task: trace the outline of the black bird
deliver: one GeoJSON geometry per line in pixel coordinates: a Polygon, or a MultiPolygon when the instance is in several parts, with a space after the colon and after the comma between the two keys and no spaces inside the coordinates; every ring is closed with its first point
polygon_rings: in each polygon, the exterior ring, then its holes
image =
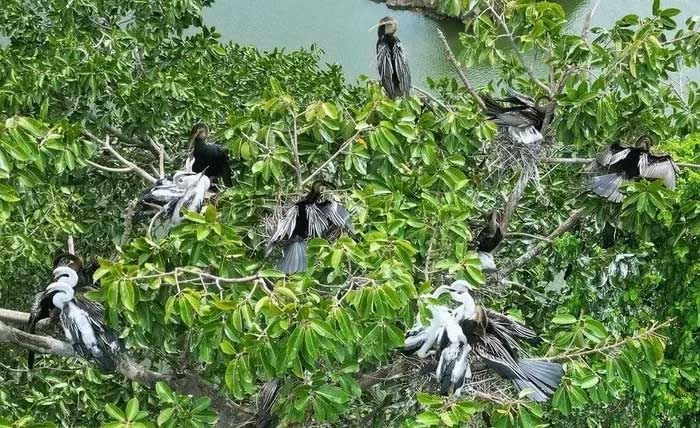
{"type": "Polygon", "coordinates": [[[322,198],[321,187],[333,188],[332,184],[325,181],[315,181],[312,185],[311,190],[304,198],[293,205],[288,209],[285,215],[279,222],[267,245],[266,255],[269,255],[273,247],[279,244],[286,245],[282,261],[278,264],[278,269],[286,273],[305,272],[307,266],[306,239],[320,237],[328,238],[332,233],[346,231],[354,234],[354,229],[349,213],[346,208],[335,200],[322,198]]]}
{"type": "MultiPolygon", "coordinates": [[[[74,350],[85,359],[94,360],[104,372],[110,372],[115,370],[117,362],[117,354],[123,349],[115,331],[103,324],[104,308],[98,303],[87,299],[84,294],[95,289],[91,276],[91,268],[83,269],[82,261],[78,257],[68,254],[61,254],[54,263],[53,280],[42,293],[37,294],[30,316],[27,328],[28,332],[33,333],[39,320],[57,315],[66,338],[72,345],[74,350]]],[[[34,354],[30,353],[27,367],[32,368],[34,364],[34,354]]]]}
{"type": "Polygon", "coordinates": [[[215,143],[208,143],[209,133],[209,128],[207,124],[203,123],[196,123],[191,130],[189,143],[193,148],[191,156],[188,160],[188,164],[191,164],[191,171],[196,173],[205,172],[212,182],[216,182],[220,178],[225,186],[230,187],[232,186],[231,172],[228,149],[215,143]]]}
{"type": "Polygon", "coordinates": [[[279,420],[279,418],[272,413],[273,407],[279,395],[281,388],[280,382],[276,379],[267,382],[263,385],[258,393],[256,403],[257,411],[255,417],[255,428],[272,428],[276,426],[279,420]]]}
{"type": "Polygon", "coordinates": [[[495,100],[487,94],[482,94],[482,98],[486,107],[485,112],[488,119],[493,121],[502,128],[506,130],[508,134],[513,141],[528,145],[542,142],[544,138],[541,133],[544,120],[546,113],[544,109],[539,107],[537,102],[530,97],[509,88],[507,90],[508,96],[502,99],[495,100]],[[501,103],[509,104],[507,106],[501,103]]]}
{"type": "Polygon", "coordinates": [[[494,210],[491,214],[487,226],[480,231],[476,238],[477,250],[478,255],[481,261],[481,266],[483,271],[496,271],[497,269],[495,262],[491,253],[500,243],[503,237],[503,231],[498,212],[494,210]]]}
{"type": "Polygon", "coordinates": [[[651,179],[662,179],[667,188],[674,190],[676,183],[676,174],[680,171],[670,155],[654,155],[650,153],[651,139],[645,135],[639,138],[633,147],[627,147],[615,144],[606,147],[604,151],[598,155],[590,169],[606,172],[605,174],[594,176],[590,179],[589,189],[602,197],[614,202],[622,202],[625,196],[619,191],[624,180],[638,180],[642,178],[651,179]]]}
{"type": "Polygon", "coordinates": [[[381,83],[387,94],[392,99],[409,96],[411,88],[411,76],[409,67],[407,63],[404,51],[400,41],[395,35],[398,30],[398,23],[393,17],[383,17],[374,28],[378,27],[378,39],[376,45],[376,57],[381,83]]]}
{"type": "Polygon", "coordinates": [[[172,175],[168,175],[160,179],[149,189],[142,195],[141,202],[141,207],[150,206],[158,208],[164,217],[169,220],[171,224],[177,224],[181,222],[182,218],[181,210],[183,207],[196,212],[200,211],[204,203],[207,191],[210,187],[211,183],[208,177],[202,172],[197,173],[184,171],[180,171],[172,175]]]}
{"type": "Polygon", "coordinates": [[[411,350],[419,349],[418,356],[428,355],[419,353],[439,342],[438,352],[441,355],[436,374],[442,394],[452,391],[459,394],[464,383],[471,375],[469,355],[472,352],[501,377],[512,381],[519,390],[529,388],[534,391],[528,395],[531,399],[541,402],[547,401],[559,386],[564,373],[561,364],[520,358],[521,342],[537,345],[541,342],[534,331],[502,314],[477,305],[470,293],[470,285],[464,281],[456,281],[449,287],[439,287],[450,294],[460,305],[454,309],[438,306],[437,315],[434,310],[430,326],[424,328],[423,341],[415,339],[421,337],[416,326],[407,334],[406,347],[411,350]],[[460,327],[460,331],[454,331],[455,322],[460,327]]]}

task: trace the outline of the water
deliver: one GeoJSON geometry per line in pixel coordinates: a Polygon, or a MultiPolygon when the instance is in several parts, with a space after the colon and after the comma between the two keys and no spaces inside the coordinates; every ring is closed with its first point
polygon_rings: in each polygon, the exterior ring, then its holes
{"type": "MultiPolygon", "coordinates": [[[[292,50],[317,44],[326,52],[325,61],[342,65],[348,80],[353,81],[363,74],[376,79],[376,65],[374,60],[376,37],[376,30],[368,31],[382,16],[392,15],[400,22],[399,35],[407,52],[415,85],[426,87],[426,77],[453,76],[454,72],[444,53],[435,28],[440,28],[445,34],[452,48],[459,54],[458,33],[464,28],[461,24],[452,20],[436,20],[414,11],[390,10],[382,3],[366,0],[218,0],[212,7],[204,9],[205,24],[215,26],[225,41],[231,40],[243,45],[252,45],[262,50],[270,50],[276,47],[292,50]]],[[[602,0],[592,22],[592,26],[607,27],[623,16],[631,13],[646,15],[651,13],[652,0],[602,0]]],[[[579,32],[585,17],[595,0],[560,0],[570,20],[568,29],[572,32],[579,32]]],[[[664,8],[673,7],[681,9],[684,13],[677,18],[677,22],[683,23],[688,16],[700,14],[700,0],[666,0],[661,2],[664,8]]],[[[476,85],[485,84],[494,74],[490,68],[477,66],[469,70],[470,77],[476,85]]]]}

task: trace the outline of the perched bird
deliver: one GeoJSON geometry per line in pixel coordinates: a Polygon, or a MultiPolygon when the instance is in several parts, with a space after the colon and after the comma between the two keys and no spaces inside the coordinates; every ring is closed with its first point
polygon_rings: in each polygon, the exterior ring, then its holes
{"type": "Polygon", "coordinates": [[[481,230],[477,236],[476,240],[477,248],[477,253],[481,262],[481,267],[484,272],[492,272],[497,270],[496,264],[492,254],[491,253],[500,243],[503,237],[503,231],[498,212],[494,210],[491,214],[489,222],[486,227],[481,230]]]}
{"type": "Polygon", "coordinates": [[[204,172],[211,181],[215,182],[220,178],[225,186],[230,187],[232,186],[231,172],[228,149],[216,143],[208,143],[209,133],[209,128],[207,124],[203,123],[197,123],[191,128],[189,143],[193,149],[188,161],[191,165],[191,172],[199,173],[204,172]]]}
{"type": "Polygon", "coordinates": [[[543,136],[541,132],[545,116],[545,110],[539,107],[537,102],[530,97],[509,88],[507,89],[508,97],[499,100],[495,100],[487,94],[483,94],[482,98],[486,107],[485,113],[488,119],[493,121],[500,127],[505,130],[512,141],[527,145],[539,143],[544,140],[543,136]],[[508,106],[501,104],[507,102],[508,106]]]}
{"type": "Polygon", "coordinates": [[[604,174],[594,176],[590,179],[589,188],[598,195],[613,202],[622,202],[625,196],[620,191],[620,187],[625,180],[637,180],[642,178],[651,179],[661,179],[667,188],[674,190],[676,182],[676,174],[680,171],[670,155],[654,155],[650,153],[651,139],[645,135],[639,138],[633,147],[626,147],[616,144],[608,145],[603,152],[599,154],[590,169],[604,172],[604,174]]]}
{"type": "Polygon", "coordinates": [[[411,88],[411,76],[409,67],[407,63],[404,51],[400,41],[395,35],[398,30],[398,23],[393,17],[384,17],[372,28],[378,28],[378,39],[376,45],[376,57],[381,83],[387,94],[392,99],[409,96],[411,88]]]}
{"type": "Polygon", "coordinates": [[[256,403],[257,411],[255,417],[255,428],[272,428],[276,426],[279,420],[272,412],[273,407],[279,395],[281,388],[280,383],[278,379],[273,379],[263,385],[258,393],[256,403]]]}
{"type": "Polygon", "coordinates": [[[538,345],[541,341],[531,329],[501,314],[477,305],[470,293],[470,285],[464,281],[456,281],[446,288],[453,300],[460,304],[454,310],[443,306],[437,306],[439,328],[431,328],[435,318],[435,311],[429,327],[423,327],[424,333],[419,332],[421,326],[414,326],[407,335],[405,351],[424,350],[424,346],[432,347],[434,343],[439,342],[437,352],[441,355],[436,374],[441,393],[445,394],[451,391],[459,395],[464,382],[471,377],[470,362],[470,353],[479,358],[500,377],[511,380],[519,390],[529,388],[533,391],[528,396],[535,401],[546,402],[559,386],[564,373],[561,364],[520,358],[519,354],[522,350],[521,342],[538,345]],[[452,328],[455,323],[459,325],[459,331],[452,328]]]}
{"type": "Polygon", "coordinates": [[[158,180],[151,188],[144,193],[141,199],[142,206],[145,205],[155,206],[159,209],[161,214],[173,224],[179,224],[182,220],[182,216],[181,209],[184,207],[191,211],[200,211],[204,203],[205,196],[211,184],[209,178],[202,172],[196,173],[184,171],[179,171],[171,176],[167,176],[158,180]]]}
{"type": "Polygon", "coordinates": [[[324,181],[315,181],[312,185],[311,190],[305,197],[290,207],[284,216],[278,223],[267,245],[266,255],[270,254],[274,246],[281,244],[285,245],[283,258],[277,268],[285,273],[305,272],[307,266],[306,239],[320,237],[329,237],[333,232],[344,231],[354,234],[354,229],[349,213],[346,208],[333,199],[324,199],[321,191],[322,187],[334,187],[331,183],[324,181]]]}
{"type": "MultiPolygon", "coordinates": [[[[104,308],[98,303],[87,299],[83,294],[94,289],[91,277],[84,271],[81,260],[75,256],[68,254],[63,254],[57,259],[53,273],[53,280],[42,293],[38,293],[31,311],[27,331],[33,333],[39,320],[50,317],[53,313],[58,313],[58,319],[64,331],[65,337],[72,345],[74,350],[85,359],[94,360],[104,372],[115,371],[117,360],[117,355],[121,350],[121,344],[115,331],[103,324],[104,308]]],[[[28,364],[30,370],[34,364],[34,355],[30,352],[28,364]]]]}
{"type": "Polygon", "coordinates": [[[419,317],[406,335],[403,352],[409,354],[414,353],[420,358],[425,358],[433,353],[438,353],[438,364],[436,370],[436,377],[440,386],[440,393],[446,395],[452,392],[459,394],[464,381],[472,376],[468,357],[471,348],[459,324],[460,320],[469,318],[475,309],[474,301],[469,294],[464,294],[463,281],[457,281],[450,287],[442,286],[436,289],[429,297],[436,299],[448,292],[455,302],[461,302],[460,306],[453,310],[444,305],[428,304],[427,308],[433,314],[429,325],[423,325],[419,317]],[[437,351],[433,350],[435,344],[439,345],[437,351]]]}

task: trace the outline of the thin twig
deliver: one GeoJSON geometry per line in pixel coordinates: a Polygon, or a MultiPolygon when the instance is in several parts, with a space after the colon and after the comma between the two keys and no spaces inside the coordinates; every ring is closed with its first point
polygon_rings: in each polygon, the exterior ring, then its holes
{"type": "Polygon", "coordinates": [[[572,211],[567,219],[562,223],[551,233],[547,237],[548,242],[542,242],[533,247],[520,257],[511,263],[511,265],[503,269],[499,273],[499,278],[502,280],[510,275],[515,270],[527,264],[541,253],[557,238],[573,228],[584,216],[584,209],[580,208],[572,211]]]}
{"type": "Polygon", "coordinates": [[[486,1],[486,6],[492,13],[493,17],[497,19],[507,35],[512,48],[518,58],[519,61],[533,82],[544,91],[547,96],[551,99],[552,97],[552,93],[551,89],[535,76],[531,67],[527,65],[523,56],[518,47],[513,34],[509,28],[502,14],[498,14],[492,6],[490,1],[486,1]]]}
{"type": "Polygon", "coordinates": [[[468,78],[464,72],[461,66],[457,60],[448,43],[442,31],[438,28],[437,30],[438,36],[442,42],[446,52],[449,60],[455,69],[462,81],[466,89],[482,110],[487,109],[483,100],[479,95],[473,88],[468,78]]]}
{"type": "Polygon", "coordinates": [[[295,114],[292,114],[293,127],[292,132],[292,139],[291,143],[295,170],[297,179],[297,189],[300,193],[303,189],[303,184],[302,176],[301,165],[298,152],[298,138],[297,119],[295,114]]]}
{"type": "Polygon", "coordinates": [[[337,157],[349,146],[353,143],[362,132],[369,129],[374,129],[372,128],[365,128],[362,130],[358,131],[351,137],[342,144],[339,149],[320,166],[314,171],[305,179],[301,181],[300,192],[302,187],[308,183],[337,157]]]}
{"type": "Polygon", "coordinates": [[[140,167],[125,158],[115,149],[111,146],[109,135],[103,141],[89,131],[83,129],[82,133],[93,141],[101,145],[106,150],[118,161],[130,169],[130,170],[151,183],[155,183],[157,180],[140,167]]]}
{"type": "Polygon", "coordinates": [[[454,109],[443,102],[433,95],[427,91],[415,86],[412,86],[413,89],[427,97],[440,106],[446,110],[452,112],[454,111],[454,109]]]}
{"type": "Polygon", "coordinates": [[[600,4],[601,0],[597,0],[596,2],[586,15],[582,29],[581,36],[584,40],[585,38],[586,40],[592,19],[592,18],[598,8],[600,4]]]}

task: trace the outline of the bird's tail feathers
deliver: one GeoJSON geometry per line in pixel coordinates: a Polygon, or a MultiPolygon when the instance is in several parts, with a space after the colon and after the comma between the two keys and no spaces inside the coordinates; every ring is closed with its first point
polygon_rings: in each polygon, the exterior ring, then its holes
{"type": "Polygon", "coordinates": [[[278,266],[279,270],[289,274],[306,271],[307,261],[306,242],[303,240],[298,240],[290,243],[284,251],[283,259],[278,266]]]}
{"type": "Polygon", "coordinates": [[[559,386],[564,373],[562,365],[558,363],[523,359],[517,362],[521,370],[525,375],[526,379],[513,380],[520,391],[528,387],[534,391],[528,395],[532,400],[540,402],[548,401],[549,397],[553,394],[559,386]]]}

